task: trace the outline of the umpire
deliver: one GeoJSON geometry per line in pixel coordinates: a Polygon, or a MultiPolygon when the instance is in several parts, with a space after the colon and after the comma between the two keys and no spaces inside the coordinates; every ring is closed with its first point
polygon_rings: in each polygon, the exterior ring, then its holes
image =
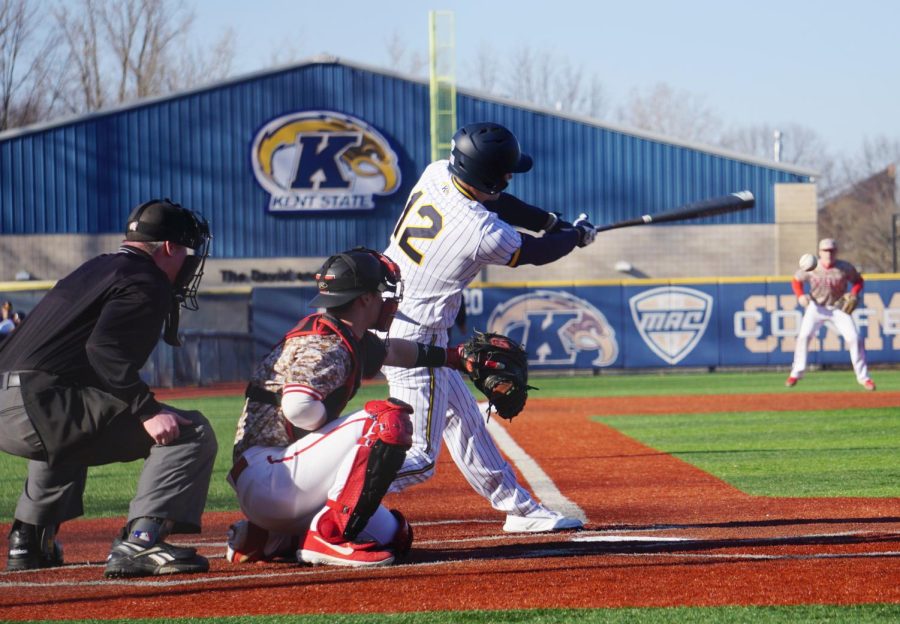
{"type": "Polygon", "coordinates": [[[134,209],[128,219],[125,238],[117,253],[101,255],[83,264],[49,291],[19,328],[0,346],[0,450],[28,459],[28,473],[9,536],[8,570],[22,570],[63,565],[62,547],[55,538],[61,523],[83,514],[83,498],[88,466],[146,459],[122,534],[114,540],[104,573],[108,578],[208,571],[209,563],[192,548],[175,547],[163,541],[170,532],[199,533],[217,446],[212,426],[200,412],[179,410],[159,403],[138,374],[164,331],[166,342],[177,346],[179,308],[197,309],[196,294],[209,248],[210,232],[205,219],[169,200],[151,200],[134,209]]]}

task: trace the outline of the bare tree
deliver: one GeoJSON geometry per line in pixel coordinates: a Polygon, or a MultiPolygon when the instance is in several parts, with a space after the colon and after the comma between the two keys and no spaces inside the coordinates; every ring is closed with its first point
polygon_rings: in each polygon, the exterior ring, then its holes
{"type": "Polygon", "coordinates": [[[53,78],[55,40],[52,33],[41,32],[39,8],[25,0],[0,0],[0,130],[35,122],[49,115],[55,104],[54,92],[46,86],[55,82],[53,78]]]}
{"type": "Polygon", "coordinates": [[[556,110],[599,117],[604,110],[605,100],[600,80],[595,74],[588,75],[581,66],[573,64],[564,58],[545,51],[536,50],[527,46],[522,46],[513,51],[505,68],[498,61],[497,56],[490,46],[483,43],[478,49],[463,78],[475,87],[486,92],[556,110]]]}
{"type": "Polygon", "coordinates": [[[839,238],[842,255],[865,271],[887,272],[893,270],[893,248],[892,231],[893,219],[898,213],[896,174],[896,165],[891,164],[847,187],[826,200],[819,212],[819,235],[839,238]]]}
{"type": "Polygon", "coordinates": [[[465,80],[470,81],[471,86],[483,91],[490,93],[498,94],[501,73],[500,65],[497,61],[496,51],[486,42],[482,42],[477,49],[474,58],[468,62],[462,76],[465,80]]]}
{"type": "Polygon", "coordinates": [[[779,130],[781,144],[780,161],[811,169],[819,174],[817,181],[821,195],[828,195],[842,182],[836,178],[837,167],[836,160],[827,144],[815,130],[796,123],[785,123],[776,125],[766,124],[734,128],[723,134],[719,142],[720,146],[742,153],[762,158],[774,160],[774,151],[775,131],[779,130]]]}
{"type": "Polygon", "coordinates": [[[717,115],[707,107],[702,98],[686,91],[679,91],[664,83],[659,83],[643,91],[632,90],[625,104],[617,109],[617,120],[623,124],[685,140],[714,144],[718,141],[721,122],[717,115]]]}
{"type": "Polygon", "coordinates": [[[183,51],[170,61],[172,69],[168,74],[168,79],[162,92],[175,92],[225,78],[231,74],[236,46],[236,36],[233,30],[227,29],[210,49],[200,49],[184,46],[183,51]]]}
{"type": "Polygon", "coordinates": [[[861,151],[857,155],[846,156],[842,159],[838,168],[838,183],[844,186],[850,185],[857,181],[891,165],[900,163],[900,139],[883,136],[864,140],[861,151]]]}
{"type": "Polygon", "coordinates": [[[424,56],[421,52],[414,50],[409,50],[405,42],[406,38],[402,37],[396,30],[385,43],[386,51],[388,55],[389,62],[389,66],[393,68],[415,76],[423,75],[426,70],[427,62],[424,56]]]}
{"type": "Polygon", "coordinates": [[[294,41],[289,42],[279,42],[277,46],[271,50],[267,63],[268,67],[276,67],[298,63],[306,56],[296,46],[294,41]]]}
{"type": "Polygon", "coordinates": [[[233,33],[227,32],[210,53],[192,49],[188,46],[194,15],[172,0],[80,0],[77,10],[63,3],[57,6],[56,19],[68,55],[69,81],[62,93],[70,110],[78,112],[96,110],[108,105],[182,89],[223,77],[229,73],[233,56],[233,33]]]}

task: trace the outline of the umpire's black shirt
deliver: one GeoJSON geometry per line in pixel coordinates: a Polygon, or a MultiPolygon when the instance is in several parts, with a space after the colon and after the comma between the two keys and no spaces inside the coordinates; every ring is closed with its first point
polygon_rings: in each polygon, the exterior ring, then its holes
{"type": "MultiPolygon", "coordinates": [[[[75,392],[86,386],[115,397],[119,413],[124,408],[142,421],[151,417],[162,409],[138,374],[157,343],[172,300],[172,290],[168,278],[147,253],[132,247],[123,246],[118,253],[101,255],[87,262],[56,284],[42,299],[18,328],[0,344],[0,371],[39,371],[52,375],[54,387],[69,387],[75,392]]],[[[28,407],[28,414],[46,444],[54,442],[44,435],[54,437],[46,428],[59,429],[62,414],[47,414],[46,419],[37,407],[28,407]]],[[[49,406],[72,405],[67,397],[63,402],[39,399],[35,402],[48,404],[47,412],[60,410],[49,406]]],[[[23,374],[23,395],[31,384],[33,393],[41,382],[23,374]]],[[[80,425],[67,422],[65,426],[82,429],[81,434],[91,434],[84,430],[97,424],[87,419],[80,425]]]]}

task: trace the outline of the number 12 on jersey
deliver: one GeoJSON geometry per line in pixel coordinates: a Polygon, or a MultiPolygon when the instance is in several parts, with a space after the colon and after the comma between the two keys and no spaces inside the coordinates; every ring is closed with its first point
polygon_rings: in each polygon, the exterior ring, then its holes
{"type": "Polygon", "coordinates": [[[420,264],[423,258],[423,253],[416,248],[412,241],[419,240],[431,240],[437,237],[443,226],[443,216],[430,204],[416,205],[424,193],[417,191],[410,198],[401,215],[393,232],[392,237],[397,243],[401,250],[416,264],[420,264]],[[405,224],[411,212],[417,214],[421,219],[420,225],[413,226],[405,224]]]}

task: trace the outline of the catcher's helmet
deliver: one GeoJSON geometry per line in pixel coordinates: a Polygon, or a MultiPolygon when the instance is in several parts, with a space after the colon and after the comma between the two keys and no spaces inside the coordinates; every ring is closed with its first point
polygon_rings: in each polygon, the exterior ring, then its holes
{"type": "Polygon", "coordinates": [[[517,139],[507,128],[495,123],[474,123],[460,128],[453,137],[448,169],[456,177],[479,190],[491,194],[498,193],[508,186],[506,175],[510,173],[523,173],[532,169],[533,161],[531,156],[522,152],[517,139]]]}
{"type": "Polygon", "coordinates": [[[390,293],[399,300],[401,293],[400,268],[389,258],[376,251],[360,247],[330,256],[316,274],[316,281],[319,292],[310,302],[310,307],[336,308],[343,305],[368,292],[390,293]]]}

